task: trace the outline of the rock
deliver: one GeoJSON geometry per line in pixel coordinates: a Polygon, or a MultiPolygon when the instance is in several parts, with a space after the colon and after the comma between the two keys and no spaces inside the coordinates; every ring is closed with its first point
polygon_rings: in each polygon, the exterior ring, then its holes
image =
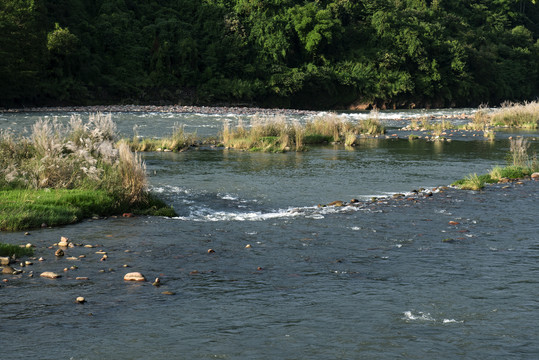
{"type": "Polygon", "coordinates": [[[461,223],[454,221],[449,221],[449,224],[452,225],[458,225],[461,223]]]}
{"type": "Polygon", "coordinates": [[[37,260],[40,261],[44,261],[46,260],[42,257],[41,257],[37,260]]]}
{"type": "Polygon", "coordinates": [[[539,181],[539,172],[534,172],[536,173],[531,174],[531,178],[536,181],[539,181]]]}
{"type": "Polygon", "coordinates": [[[72,257],[67,257],[66,260],[77,261],[80,259],[78,257],[70,256],[72,257]]]}
{"type": "Polygon", "coordinates": [[[211,249],[209,249],[208,248],[207,253],[215,253],[215,250],[211,249]]]}
{"type": "Polygon", "coordinates": [[[2,266],[2,274],[15,274],[16,270],[10,266],[8,265],[4,265],[6,266],[2,266]]]}
{"type": "Polygon", "coordinates": [[[81,296],[77,297],[75,301],[80,304],[82,304],[86,302],[85,298],[81,296]]]}
{"type": "Polygon", "coordinates": [[[11,261],[10,257],[0,257],[0,265],[5,266],[5,265],[9,265],[11,261]]]}
{"type": "Polygon", "coordinates": [[[41,277],[52,279],[55,279],[61,277],[61,275],[55,273],[50,271],[48,271],[41,273],[40,276],[41,277]]]}
{"type": "Polygon", "coordinates": [[[251,248],[253,247],[249,244],[248,244],[244,247],[247,248],[251,248]]]}
{"type": "Polygon", "coordinates": [[[353,204],[359,203],[359,200],[354,198],[350,200],[350,203],[353,204]]]}
{"type": "Polygon", "coordinates": [[[154,286],[160,286],[161,284],[160,279],[158,278],[156,278],[152,284],[154,286]]]}
{"type": "Polygon", "coordinates": [[[126,217],[131,218],[136,216],[132,213],[122,213],[124,214],[121,216],[126,217]]]}
{"type": "Polygon", "coordinates": [[[328,204],[327,205],[327,206],[331,206],[340,207],[345,206],[345,203],[342,201],[334,201],[328,204]]]}
{"type": "Polygon", "coordinates": [[[89,280],[89,278],[87,277],[76,277],[76,280],[89,280]]]}
{"type": "Polygon", "coordinates": [[[165,295],[175,295],[175,293],[171,291],[163,291],[162,294],[165,295]]]}
{"type": "Polygon", "coordinates": [[[35,247],[33,244],[29,243],[28,242],[25,246],[26,248],[30,248],[35,247]]]}
{"type": "Polygon", "coordinates": [[[60,242],[59,241],[58,246],[62,247],[66,247],[68,246],[70,242],[68,238],[62,236],[60,242]]]}
{"type": "Polygon", "coordinates": [[[139,272],[130,272],[132,273],[128,273],[124,276],[124,280],[127,281],[134,281],[141,282],[146,281],[145,277],[139,272]]]}
{"type": "Polygon", "coordinates": [[[64,251],[61,249],[59,249],[55,251],[55,256],[60,257],[64,256],[64,251]]]}

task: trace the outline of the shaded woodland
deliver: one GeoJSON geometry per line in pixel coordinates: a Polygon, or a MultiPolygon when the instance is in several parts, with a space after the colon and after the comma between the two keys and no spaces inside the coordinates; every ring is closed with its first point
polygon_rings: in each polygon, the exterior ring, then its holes
{"type": "Polygon", "coordinates": [[[147,104],[219,105],[226,104],[316,109],[377,107],[384,108],[471,106],[482,104],[496,105],[505,100],[519,101],[536,99],[539,93],[539,4],[528,0],[485,0],[475,1],[439,0],[340,0],[332,1],[252,0],[2,0],[0,8],[0,107],[15,107],[39,105],[80,105],[122,103],[147,104]]]}

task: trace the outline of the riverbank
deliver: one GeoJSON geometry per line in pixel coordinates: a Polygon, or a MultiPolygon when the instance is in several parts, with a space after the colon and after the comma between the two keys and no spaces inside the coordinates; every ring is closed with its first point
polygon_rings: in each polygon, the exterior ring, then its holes
{"type": "Polygon", "coordinates": [[[40,112],[84,112],[93,113],[100,112],[104,113],[113,112],[147,112],[170,113],[191,113],[215,115],[226,115],[230,114],[239,115],[252,115],[256,114],[267,115],[313,115],[319,113],[318,111],[290,109],[253,107],[221,106],[214,107],[202,106],[163,105],[165,106],[151,105],[97,105],[93,106],[75,106],[53,107],[36,107],[5,109],[0,109],[0,113],[40,112]]]}

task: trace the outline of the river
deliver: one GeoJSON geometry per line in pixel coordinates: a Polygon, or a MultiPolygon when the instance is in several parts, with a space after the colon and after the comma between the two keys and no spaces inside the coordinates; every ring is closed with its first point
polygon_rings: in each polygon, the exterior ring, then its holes
{"type": "MultiPolygon", "coordinates": [[[[142,217],[89,220],[70,226],[0,234],[0,242],[35,245],[35,258],[21,275],[1,275],[0,296],[2,333],[0,346],[10,358],[71,359],[136,359],[159,358],[198,359],[463,359],[535,359],[539,353],[539,287],[537,206],[539,182],[529,181],[488,186],[482,191],[464,191],[442,187],[471,173],[485,173],[496,165],[505,165],[510,136],[529,136],[532,151],[537,149],[537,132],[516,133],[502,132],[492,142],[472,136],[445,142],[385,138],[364,140],[354,149],[338,145],[316,146],[303,153],[265,154],[202,147],[182,153],[143,153],[152,189],[177,210],[177,218],[142,217]],[[55,258],[53,245],[64,235],[81,246],[67,249],[65,258],[55,258]],[[142,283],[123,282],[125,272],[141,271],[149,281],[142,283]],[[318,207],[335,200],[349,201],[354,198],[361,202],[348,207],[318,207]],[[60,272],[62,277],[51,281],[37,276],[44,271],[60,272]],[[74,303],[79,295],[88,300],[83,304],[74,303]],[[106,251],[108,258],[103,262],[98,250],[106,251]],[[151,286],[157,276],[162,286],[151,286]],[[393,198],[394,193],[404,193],[405,197],[393,198]]],[[[134,125],[142,136],[165,136],[176,123],[201,136],[216,136],[224,121],[237,122],[241,116],[229,115],[124,112],[112,114],[121,134],[132,137],[134,125]]],[[[22,133],[37,119],[47,117],[66,121],[72,113],[0,113],[0,127],[22,133]]],[[[447,111],[379,112],[391,135],[410,119],[419,116],[456,114],[450,121],[463,122],[456,115],[471,109],[447,111]]],[[[359,121],[368,114],[354,113],[342,115],[359,121]]],[[[309,115],[288,115],[299,122],[306,121],[309,115]]]]}

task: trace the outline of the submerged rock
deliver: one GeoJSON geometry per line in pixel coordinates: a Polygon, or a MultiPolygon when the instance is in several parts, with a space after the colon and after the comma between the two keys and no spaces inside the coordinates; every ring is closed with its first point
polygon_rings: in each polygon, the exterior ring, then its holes
{"type": "Polygon", "coordinates": [[[342,201],[334,201],[328,204],[327,205],[327,206],[331,206],[340,207],[345,206],[345,203],[342,201]]]}
{"type": "Polygon", "coordinates": [[[17,271],[15,269],[8,265],[4,265],[6,266],[2,266],[2,274],[13,274],[17,271]]]}
{"type": "Polygon", "coordinates": [[[145,277],[139,272],[130,272],[132,273],[128,273],[124,276],[124,280],[127,281],[134,281],[141,282],[146,281],[145,277]]]}

